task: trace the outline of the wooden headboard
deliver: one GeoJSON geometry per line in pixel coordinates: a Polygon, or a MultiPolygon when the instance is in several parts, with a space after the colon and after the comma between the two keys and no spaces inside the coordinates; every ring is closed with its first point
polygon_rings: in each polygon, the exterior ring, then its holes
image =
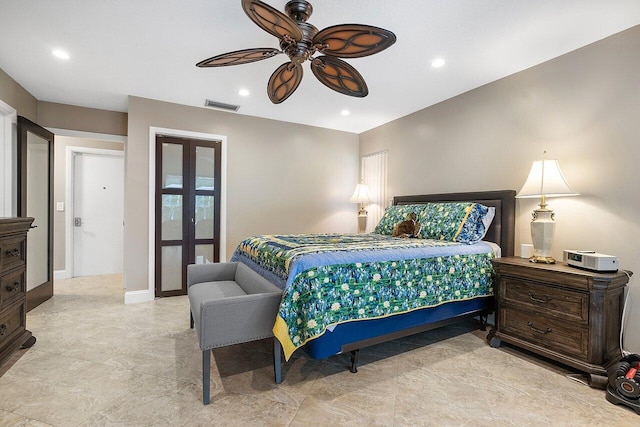
{"type": "Polygon", "coordinates": [[[515,197],[516,191],[512,190],[496,191],[457,193],[403,196],[396,196],[393,200],[394,205],[412,204],[434,202],[455,202],[466,201],[479,203],[491,207],[495,207],[495,217],[484,239],[485,240],[497,243],[501,248],[502,256],[514,256],[515,224],[515,197]]]}

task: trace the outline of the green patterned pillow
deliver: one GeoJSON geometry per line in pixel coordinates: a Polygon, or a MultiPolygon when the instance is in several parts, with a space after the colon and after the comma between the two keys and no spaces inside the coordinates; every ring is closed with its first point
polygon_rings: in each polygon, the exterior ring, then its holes
{"type": "Polygon", "coordinates": [[[483,239],[494,217],[495,208],[489,208],[481,204],[469,202],[444,202],[436,203],[397,205],[387,208],[382,218],[375,228],[374,233],[385,235],[391,235],[395,226],[406,219],[414,211],[417,215],[417,222],[421,224],[420,238],[452,241],[464,243],[473,243],[483,239]]]}
{"type": "Polygon", "coordinates": [[[374,233],[384,235],[391,235],[395,226],[401,222],[406,220],[411,213],[415,212],[418,217],[418,222],[420,222],[420,214],[425,205],[423,204],[409,204],[407,205],[396,205],[388,207],[379,222],[374,229],[374,233]]]}
{"type": "Polygon", "coordinates": [[[465,243],[473,243],[482,239],[486,233],[494,216],[495,210],[480,204],[465,202],[450,202],[448,203],[428,203],[424,205],[418,217],[418,221],[422,223],[421,237],[429,239],[453,241],[465,243]]]}

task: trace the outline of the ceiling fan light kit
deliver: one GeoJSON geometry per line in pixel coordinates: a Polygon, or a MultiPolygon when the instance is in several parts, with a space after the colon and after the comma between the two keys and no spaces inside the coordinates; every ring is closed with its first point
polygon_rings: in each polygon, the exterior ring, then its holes
{"type": "Polygon", "coordinates": [[[245,64],[269,58],[282,53],[287,55],[290,61],[281,65],[270,77],[267,87],[268,98],[275,104],[282,103],[298,88],[303,76],[302,64],[309,59],[312,72],[321,83],[333,90],[346,95],[357,97],[365,97],[368,93],[366,82],[357,70],[340,58],[357,58],[371,55],[382,51],[395,43],[396,39],[395,34],[387,30],[373,26],[357,24],[347,24],[331,26],[320,31],[315,27],[307,22],[313,11],[312,5],[306,0],[290,0],[285,7],[286,15],[267,4],[257,0],[242,0],[242,7],[249,18],[261,28],[278,38],[280,49],[268,48],[257,48],[241,50],[218,55],[199,62],[197,67],[216,67],[245,64]],[[323,55],[314,57],[317,52],[323,55]]]}

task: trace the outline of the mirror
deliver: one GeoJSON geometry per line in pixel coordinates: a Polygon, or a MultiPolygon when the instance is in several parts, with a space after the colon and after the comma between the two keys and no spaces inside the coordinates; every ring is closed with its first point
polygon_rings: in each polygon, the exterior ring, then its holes
{"type": "Polygon", "coordinates": [[[27,235],[27,271],[26,275],[27,303],[28,311],[53,295],[53,192],[53,134],[40,126],[22,117],[18,117],[18,217],[33,217],[34,221],[27,235]]]}

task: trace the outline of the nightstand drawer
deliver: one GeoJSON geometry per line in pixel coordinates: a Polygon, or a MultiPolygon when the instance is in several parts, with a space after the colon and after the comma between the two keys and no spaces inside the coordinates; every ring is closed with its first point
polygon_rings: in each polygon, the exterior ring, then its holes
{"type": "Polygon", "coordinates": [[[512,308],[500,308],[499,315],[500,332],[533,343],[537,344],[550,350],[573,356],[582,360],[587,360],[589,337],[588,328],[575,323],[545,317],[530,311],[523,311],[512,308]]]}
{"type": "Polygon", "coordinates": [[[547,316],[588,325],[589,319],[589,294],[540,284],[508,277],[501,280],[500,287],[501,302],[506,306],[512,306],[527,311],[532,311],[547,316]]]}
{"type": "Polygon", "coordinates": [[[15,301],[25,297],[25,288],[24,279],[25,273],[24,269],[19,269],[0,277],[0,311],[15,301]]]}
{"type": "Polygon", "coordinates": [[[0,261],[1,259],[0,271],[7,271],[11,269],[25,265],[26,254],[25,245],[25,236],[19,236],[17,237],[9,237],[0,239],[0,261]]]}
{"type": "Polygon", "coordinates": [[[0,313],[0,345],[13,338],[13,335],[24,329],[23,316],[25,305],[24,303],[20,304],[17,304],[10,308],[0,313]]]}

